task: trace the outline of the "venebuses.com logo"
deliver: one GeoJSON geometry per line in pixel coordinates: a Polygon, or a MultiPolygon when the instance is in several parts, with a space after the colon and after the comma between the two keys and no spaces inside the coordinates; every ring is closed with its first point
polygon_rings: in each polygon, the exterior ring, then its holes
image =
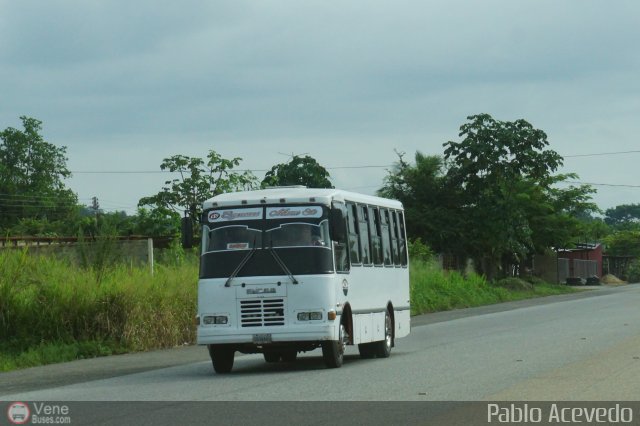
{"type": "Polygon", "coordinates": [[[68,405],[64,404],[43,402],[32,402],[29,404],[22,402],[12,402],[7,409],[7,418],[11,424],[20,425],[29,423],[32,424],[72,424],[71,411],[68,405]]]}
{"type": "Polygon", "coordinates": [[[7,410],[7,417],[9,421],[13,424],[17,424],[19,425],[28,423],[31,413],[29,407],[26,403],[20,402],[15,402],[10,404],[7,410]]]}

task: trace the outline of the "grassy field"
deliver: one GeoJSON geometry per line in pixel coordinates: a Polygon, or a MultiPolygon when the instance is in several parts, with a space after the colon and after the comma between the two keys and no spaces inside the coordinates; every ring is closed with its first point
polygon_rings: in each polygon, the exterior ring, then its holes
{"type": "MultiPolygon", "coordinates": [[[[172,347],[194,343],[198,266],[196,256],[165,256],[166,262],[156,265],[155,275],[151,276],[147,268],[120,264],[108,266],[100,263],[83,267],[74,266],[67,261],[46,256],[38,256],[17,250],[0,250],[0,372],[57,362],[128,352],[172,347]]],[[[413,314],[468,307],[573,291],[567,287],[539,283],[532,287],[525,283],[510,281],[497,286],[476,275],[463,276],[454,272],[443,272],[434,262],[414,261],[411,266],[411,294],[413,314]]]]}
{"type": "Polygon", "coordinates": [[[4,371],[43,364],[108,354],[170,347],[192,343],[195,337],[193,322],[196,308],[197,266],[195,259],[176,262],[171,266],[156,265],[155,274],[151,277],[148,268],[114,265],[104,268],[79,268],[65,261],[51,257],[30,255],[27,251],[0,250],[0,371],[4,371]]]}
{"type": "Polygon", "coordinates": [[[575,292],[573,288],[563,285],[554,285],[535,279],[527,281],[513,278],[502,280],[496,283],[489,282],[481,276],[474,274],[463,275],[455,271],[444,271],[433,261],[413,261],[410,266],[411,286],[411,306],[413,315],[425,313],[478,306],[544,296],[575,292]]]}

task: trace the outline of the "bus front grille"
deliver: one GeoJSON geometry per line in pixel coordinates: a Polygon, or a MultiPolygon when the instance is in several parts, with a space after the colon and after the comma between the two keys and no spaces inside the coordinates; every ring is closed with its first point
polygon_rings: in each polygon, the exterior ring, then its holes
{"type": "Polygon", "coordinates": [[[250,300],[244,300],[240,301],[241,327],[283,326],[285,322],[284,313],[285,309],[284,304],[284,299],[254,299],[250,300]]]}

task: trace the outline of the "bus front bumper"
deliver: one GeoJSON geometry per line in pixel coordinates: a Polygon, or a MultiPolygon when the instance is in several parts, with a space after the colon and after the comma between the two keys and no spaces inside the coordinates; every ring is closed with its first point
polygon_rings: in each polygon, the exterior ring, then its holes
{"type": "Polygon", "coordinates": [[[197,345],[220,344],[254,344],[258,345],[272,343],[305,342],[317,342],[331,340],[338,340],[338,329],[336,324],[326,324],[325,325],[307,326],[271,327],[265,327],[245,329],[240,329],[233,327],[216,327],[198,326],[197,331],[197,345]]]}

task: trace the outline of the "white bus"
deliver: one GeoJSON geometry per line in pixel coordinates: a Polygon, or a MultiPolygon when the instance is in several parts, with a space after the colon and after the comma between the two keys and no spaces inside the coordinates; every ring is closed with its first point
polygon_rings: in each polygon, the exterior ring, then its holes
{"type": "Polygon", "coordinates": [[[232,370],[235,352],[262,353],[267,362],[294,362],[298,353],[321,348],[326,367],[341,367],[346,345],[357,345],[362,358],[388,357],[396,339],[408,335],[410,327],[409,272],[403,208],[398,201],[332,189],[308,189],[304,187],[281,187],[269,189],[222,194],[204,202],[202,222],[202,246],[198,289],[197,344],[207,345],[216,373],[228,373],[232,370]]]}

